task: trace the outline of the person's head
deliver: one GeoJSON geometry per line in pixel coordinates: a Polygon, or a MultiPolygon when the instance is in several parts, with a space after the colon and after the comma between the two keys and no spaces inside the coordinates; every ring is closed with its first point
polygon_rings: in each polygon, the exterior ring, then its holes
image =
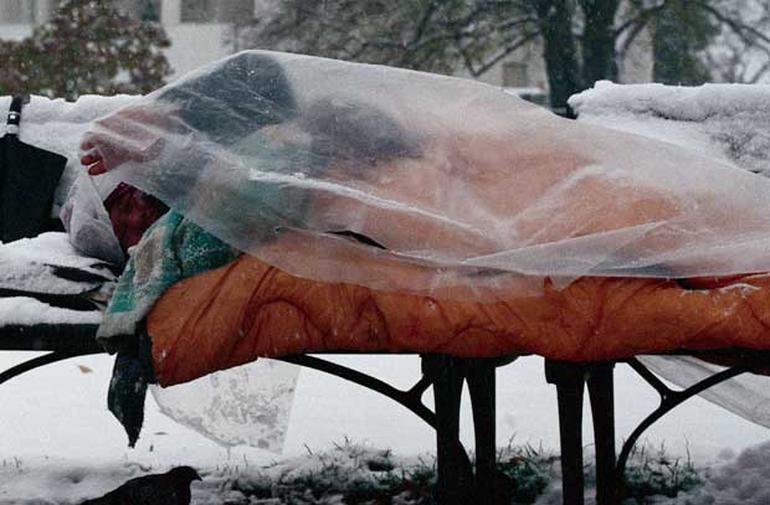
{"type": "Polygon", "coordinates": [[[317,102],[307,108],[300,117],[300,128],[311,137],[310,148],[314,158],[339,166],[344,165],[351,167],[368,167],[400,157],[415,157],[419,155],[418,140],[406,131],[392,118],[385,113],[370,105],[350,102],[338,102],[326,99],[317,102]]]}
{"type": "Polygon", "coordinates": [[[268,55],[245,51],[226,60],[212,71],[170,86],[159,95],[160,100],[172,102],[177,108],[179,116],[186,126],[204,134],[214,141],[225,145],[233,143],[256,130],[269,125],[281,123],[293,117],[296,112],[296,104],[287,78],[281,65],[268,55]]]}

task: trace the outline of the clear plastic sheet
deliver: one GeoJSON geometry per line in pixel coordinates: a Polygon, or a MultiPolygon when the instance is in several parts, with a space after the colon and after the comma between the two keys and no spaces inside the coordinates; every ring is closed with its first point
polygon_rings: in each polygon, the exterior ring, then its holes
{"type": "Polygon", "coordinates": [[[282,452],[299,371],[298,367],[278,361],[263,359],[252,363],[214,373],[188,383],[169,388],[151,387],[153,397],[163,413],[178,422],[225,446],[246,445],[278,453],[282,452]]]}
{"type": "MultiPolygon", "coordinates": [[[[81,172],[72,185],[67,199],[62,207],[60,215],[63,224],[69,235],[70,242],[83,255],[104,260],[119,266],[125,262],[125,256],[113,229],[109,215],[103,203],[104,199],[102,195],[105,191],[96,186],[95,180],[85,172],[81,172]]],[[[118,184],[111,184],[110,191],[114,188],[118,184]]],[[[111,178],[106,175],[102,180],[111,178]]]]}
{"type": "Polygon", "coordinates": [[[290,273],[318,280],[352,282],[379,288],[475,297],[502,289],[506,296],[529,293],[542,277],[569,279],[582,275],[664,277],[711,276],[770,271],[770,180],[669,144],[559,118],[498,89],[472,81],[410,71],[287,54],[249,50],[208,66],[95,123],[93,132],[108,165],[118,165],[121,178],[153,194],[226,242],[290,273]],[[424,274],[389,285],[369,261],[348,261],[363,254],[385,268],[405,262],[422,264],[424,274]],[[277,245],[276,239],[289,230],[300,235],[304,250],[277,245]]]}
{"type": "MultiPolygon", "coordinates": [[[[730,379],[711,387],[700,394],[703,398],[724,408],[743,418],[770,429],[770,395],[768,395],[768,386],[770,386],[770,377],[747,373],[730,379]]],[[[665,379],[682,388],[687,388],[725,369],[725,367],[712,364],[691,356],[639,356],[640,361],[650,369],[665,379]]]]}

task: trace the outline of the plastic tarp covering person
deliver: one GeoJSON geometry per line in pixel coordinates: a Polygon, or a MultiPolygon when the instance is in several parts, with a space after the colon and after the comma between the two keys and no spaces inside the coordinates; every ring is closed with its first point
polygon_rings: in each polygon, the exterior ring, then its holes
{"type": "Polygon", "coordinates": [[[563,286],[582,276],[682,278],[726,276],[770,271],[770,180],[670,144],[566,120],[493,87],[462,79],[291,54],[250,50],[210,65],[94,123],[92,133],[104,162],[122,179],[159,198],[196,231],[164,233],[163,224],[148,232],[128,266],[139,277],[158,274],[152,257],[174,266],[178,258],[165,256],[176,236],[212,235],[190,250],[215,251],[210,269],[233,257],[229,249],[245,252],[292,275],[316,281],[349,283],[387,291],[425,295],[441,300],[481,301],[542,294],[545,282],[563,286]],[[144,254],[155,243],[162,255],[144,254]]]}
{"type": "Polygon", "coordinates": [[[290,273],[318,280],[351,282],[380,288],[474,298],[475,286],[528,290],[542,284],[542,277],[569,279],[580,276],[696,277],[770,271],[770,181],[668,144],[565,120],[489,86],[457,78],[288,54],[255,51],[241,53],[205,68],[96,123],[105,160],[128,161],[119,168],[124,179],[159,198],[220,239],[290,273]],[[342,250],[362,247],[393,260],[435,265],[431,278],[404,279],[402,285],[382,285],[378,272],[346,262],[342,250]],[[272,239],[288,232],[304,236],[305,251],[290,250],[274,245],[272,239]]]}

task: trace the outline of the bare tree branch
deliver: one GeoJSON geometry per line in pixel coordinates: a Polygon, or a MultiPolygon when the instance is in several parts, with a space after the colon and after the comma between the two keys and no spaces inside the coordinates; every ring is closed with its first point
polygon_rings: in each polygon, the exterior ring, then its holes
{"type": "Polygon", "coordinates": [[[743,81],[749,84],[755,84],[759,82],[765,75],[767,75],[770,70],[770,57],[760,68],[756,70],[752,76],[743,81]]]}
{"type": "Polygon", "coordinates": [[[700,1],[696,1],[695,3],[703,9],[711,14],[714,18],[728,26],[735,34],[742,38],[743,41],[749,44],[755,44],[757,39],[770,44],[770,36],[766,35],[754,27],[744,23],[740,19],[736,19],[725,15],[706,2],[700,1]]]}
{"type": "Polygon", "coordinates": [[[509,55],[530,42],[540,34],[534,33],[526,35],[515,42],[504,47],[496,53],[481,63],[480,67],[476,68],[470,60],[463,54],[466,68],[473,77],[478,77],[482,75],[497,64],[500,61],[509,55]]]}
{"type": "Polygon", "coordinates": [[[616,39],[622,36],[625,31],[631,29],[636,29],[638,35],[638,31],[645,26],[646,26],[649,21],[667,7],[668,0],[663,0],[658,4],[649,8],[645,8],[639,11],[637,15],[629,19],[624,22],[613,31],[616,39]]]}

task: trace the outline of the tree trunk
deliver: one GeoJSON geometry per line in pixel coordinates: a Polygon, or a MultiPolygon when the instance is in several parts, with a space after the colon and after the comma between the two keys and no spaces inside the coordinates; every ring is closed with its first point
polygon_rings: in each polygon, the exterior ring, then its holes
{"type": "Polygon", "coordinates": [[[583,81],[586,86],[592,86],[597,80],[608,79],[615,79],[617,75],[617,69],[615,63],[615,52],[613,28],[615,18],[619,5],[618,0],[582,0],[581,4],[585,17],[585,25],[582,42],[583,70],[583,81]]]}
{"type": "Polygon", "coordinates": [[[573,94],[582,89],[576,47],[572,32],[572,12],[569,5],[571,0],[536,0],[536,8],[541,31],[544,43],[544,56],[550,91],[550,106],[556,113],[571,117],[572,113],[567,104],[567,99],[573,94]]]}

